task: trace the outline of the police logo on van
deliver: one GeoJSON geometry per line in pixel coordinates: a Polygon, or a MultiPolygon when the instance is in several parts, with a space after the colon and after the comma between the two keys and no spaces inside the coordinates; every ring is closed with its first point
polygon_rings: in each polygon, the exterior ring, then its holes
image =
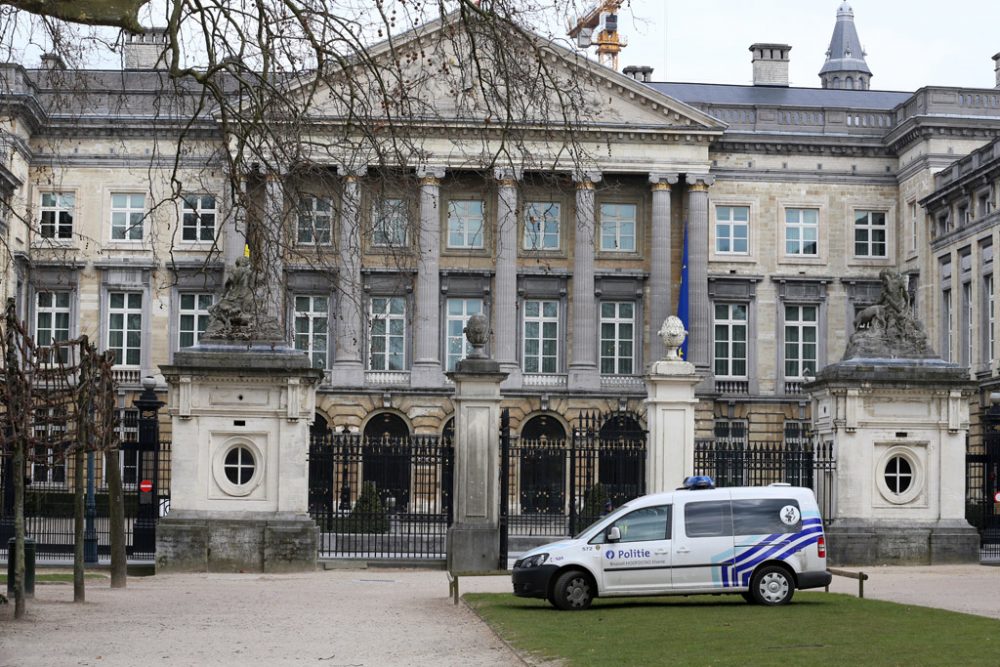
{"type": "Polygon", "coordinates": [[[783,524],[790,526],[797,524],[800,520],[801,517],[799,509],[793,505],[785,505],[779,512],[779,517],[783,524]]]}
{"type": "Polygon", "coordinates": [[[610,549],[606,551],[605,556],[607,559],[612,560],[614,557],[614,550],[610,549]]]}

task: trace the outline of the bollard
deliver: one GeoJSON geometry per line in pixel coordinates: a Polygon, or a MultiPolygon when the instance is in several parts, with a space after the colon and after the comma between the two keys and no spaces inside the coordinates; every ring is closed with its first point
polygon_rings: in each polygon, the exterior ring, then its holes
{"type": "MultiPolygon", "coordinates": [[[[26,598],[34,598],[36,548],[35,541],[31,538],[25,538],[24,543],[25,566],[24,573],[24,593],[26,598]]],[[[14,597],[14,585],[16,562],[16,538],[12,537],[8,541],[8,563],[7,594],[10,599],[14,597]]]]}

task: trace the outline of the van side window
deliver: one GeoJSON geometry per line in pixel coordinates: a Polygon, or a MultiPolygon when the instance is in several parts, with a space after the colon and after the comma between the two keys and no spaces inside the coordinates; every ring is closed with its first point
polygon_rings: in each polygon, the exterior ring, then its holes
{"type": "Polygon", "coordinates": [[[801,530],[801,513],[798,501],[791,499],[750,499],[732,500],[734,531],[736,535],[784,534],[797,532],[801,530]]]}
{"type": "Polygon", "coordinates": [[[685,505],[684,514],[685,532],[688,537],[704,537],[733,536],[730,501],[720,501],[690,502],[685,505]]]}
{"type": "Polygon", "coordinates": [[[621,535],[620,543],[661,540],[670,539],[670,524],[671,506],[665,505],[638,509],[623,516],[611,525],[619,527],[621,535]]]}

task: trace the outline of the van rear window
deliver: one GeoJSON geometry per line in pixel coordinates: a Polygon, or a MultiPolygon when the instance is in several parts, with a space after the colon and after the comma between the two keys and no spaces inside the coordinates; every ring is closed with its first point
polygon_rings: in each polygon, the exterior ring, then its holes
{"type": "Polygon", "coordinates": [[[706,537],[729,536],[733,535],[729,501],[708,501],[706,502],[690,502],[686,504],[684,509],[685,517],[685,532],[687,537],[706,537]]]}
{"type": "Polygon", "coordinates": [[[733,500],[732,504],[734,531],[735,535],[754,535],[794,533],[801,530],[801,514],[798,502],[792,499],[772,499],[749,499],[733,500]]]}

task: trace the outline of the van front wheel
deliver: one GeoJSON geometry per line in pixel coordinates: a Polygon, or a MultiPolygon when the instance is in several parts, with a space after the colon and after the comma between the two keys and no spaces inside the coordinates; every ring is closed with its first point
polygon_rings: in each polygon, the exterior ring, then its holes
{"type": "Polygon", "coordinates": [[[593,585],[589,577],[580,571],[571,570],[564,573],[556,580],[552,597],[556,607],[562,610],[584,610],[590,607],[594,594],[593,585]]]}
{"type": "Polygon", "coordinates": [[[772,565],[760,568],[753,576],[750,593],[757,604],[773,606],[786,604],[790,602],[794,593],[794,582],[788,571],[779,566],[772,565]]]}

